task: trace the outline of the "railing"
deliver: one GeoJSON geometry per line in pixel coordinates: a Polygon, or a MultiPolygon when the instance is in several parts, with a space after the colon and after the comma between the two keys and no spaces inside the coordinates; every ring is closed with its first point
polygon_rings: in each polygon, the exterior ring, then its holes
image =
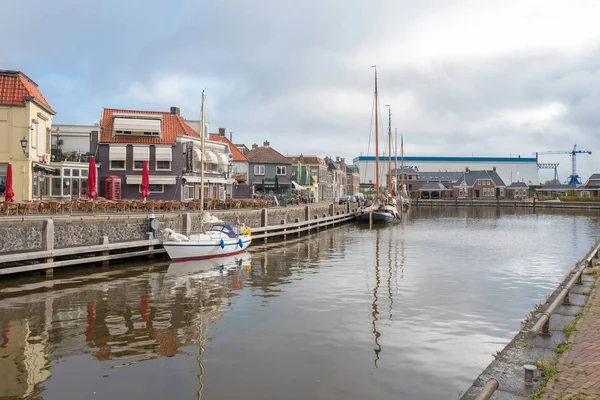
{"type": "Polygon", "coordinates": [[[54,268],[100,262],[106,262],[125,258],[147,256],[166,252],[163,248],[154,248],[154,246],[161,245],[162,241],[157,239],[150,238],[147,240],[142,240],[129,242],[109,243],[105,237],[103,245],[81,246],[69,248],[37,251],[0,256],[0,263],[8,263],[21,262],[25,260],[29,261],[41,261],[34,264],[0,268],[0,276],[5,275],[42,270],[51,270],[54,268]],[[110,254],[111,251],[118,250],[128,250],[137,248],[144,248],[144,250],[114,254],[110,254]],[[64,256],[77,256],[77,258],[54,261],[54,258],[66,257],[64,256]],[[102,254],[93,256],[85,257],[92,254],[102,254]]]}
{"type": "Polygon", "coordinates": [[[299,218],[296,218],[294,223],[286,223],[282,220],[280,224],[274,224],[256,228],[252,228],[252,239],[254,240],[278,237],[282,237],[286,238],[289,235],[297,234],[298,236],[303,232],[314,230],[319,230],[333,225],[338,224],[352,220],[354,217],[354,212],[339,212],[335,215],[331,216],[326,216],[324,215],[320,218],[316,216],[309,220],[303,221],[299,221],[299,218]]]}
{"type": "Polygon", "coordinates": [[[592,267],[594,258],[598,257],[600,248],[600,244],[598,244],[590,251],[583,261],[579,263],[575,272],[572,277],[559,293],[557,296],[540,318],[530,330],[530,334],[534,336],[541,335],[550,335],[549,327],[551,315],[562,305],[570,305],[569,292],[574,284],[582,285],[582,275],[586,267],[592,267]]]}

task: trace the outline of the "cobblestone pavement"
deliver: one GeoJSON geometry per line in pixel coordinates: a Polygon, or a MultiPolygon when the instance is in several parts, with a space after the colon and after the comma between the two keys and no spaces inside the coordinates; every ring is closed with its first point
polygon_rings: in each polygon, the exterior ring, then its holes
{"type": "Polygon", "coordinates": [[[557,375],[548,382],[543,399],[570,399],[575,400],[600,399],[600,286],[593,289],[582,316],[576,323],[576,330],[569,339],[571,343],[566,351],[561,355],[557,367],[559,371],[557,375]]]}

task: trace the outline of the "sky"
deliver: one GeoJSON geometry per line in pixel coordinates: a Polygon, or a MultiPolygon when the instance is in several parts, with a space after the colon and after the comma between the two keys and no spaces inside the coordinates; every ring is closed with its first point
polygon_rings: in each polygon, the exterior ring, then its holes
{"type": "MultiPolygon", "coordinates": [[[[4,38],[0,59],[0,69],[21,70],[34,80],[57,113],[54,124],[91,124],[98,122],[102,107],[167,111],[172,106],[180,106],[183,117],[199,120],[202,89],[207,91],[207,113],[212,132],[223,126],[236,143],[261,144],[266,140],[282,154],[311,154],[352,159],[361,154],[373,156],[373,67],[377,64],[381,121],[384,133],[388,127],[388,104],[392,113],[392,130],[404,136],[406,156],[531,156],[534,152],[571,150],[574,145],[594,153],[578,155],[578,172],[585,180],[592,172],[600,172],[598,141],[600,133],[600,2],[595,0],[562,1],[552,0],[455,1],[353,0],[180,0],[171,2],[151,0],[105,0],[101,2],[21,0],[4,2],[0,16],[0,35],[4,38]]],[[[564,180],[572,173],[569,154],[539,156],[542,162],[560,162],[559,177],[564,180]]],[[[552,178],[553,171],[541,171],[540,180],[552,178]]]]}

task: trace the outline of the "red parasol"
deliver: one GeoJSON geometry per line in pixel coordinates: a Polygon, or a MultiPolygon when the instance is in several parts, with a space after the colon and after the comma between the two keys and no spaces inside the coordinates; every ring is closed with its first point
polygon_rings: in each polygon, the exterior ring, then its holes
{"type": "Polygon", "coordinates": [[[87,196],[90,200],[98,197],[96,186],[97,176],[97,172],[95,160],[94,156],[91,156],[89,161],[88,172],[88,187],[87,196]]]}
{"type": "Polygon", "coordinates": [[[145,201],[146,199],[149,195],[149,178],[148,163],[147,161],[143,161],[142,175],[141,184],[141,194],[145,201]]]}
{"type": "Polygon", "coordinates": [[[14,196],[12,171],[12,164],[8,162],[6,177],[6,185],[4,194],[6,203],[7,202],[14,202],[14,196]]]}

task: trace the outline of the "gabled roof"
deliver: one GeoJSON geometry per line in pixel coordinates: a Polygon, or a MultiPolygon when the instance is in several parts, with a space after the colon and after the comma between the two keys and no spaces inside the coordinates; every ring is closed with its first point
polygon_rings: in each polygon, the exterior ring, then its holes
{"type": "Polygon", "coordinates": [[[14,71],[0,70],[0,105],[25,106],[27,100],[32,100],[44,108],[53,115],[56,114],[38,88],[37,84],[20,71],[14,71]]]}
{"type": "Polygon", "coordinates": [[[217,141],[227,144],[229,147],[233,157],[233,161],[248,161],[248,159],[226,136],[222,136],[218,134],[212,133],[210,135],[210,140],[217,141]]]}
{"type": "Polygon", "coordinates": [[[496,187],[505,187],[506,185],[497,173],[493,171],[479,170],[481,171],[473,171],[463,172],[461,177],[456,181],[456,185],[460,185],[464,181],[466,182],[467,186],[471,187],[479,179],[488,179],[492,181],[496,187]]]}
{"type": "Polygon", "coordinates": [[[129,110],[103,108],[101,122],[101,132],[100,143],[137,143],[160,144],[174,144],[176,140],[177,136],[184,135],[190,136],[196,138],[201,138],[191,127],[186,124],[184,118],[178,115],[172,114],[169,112],[129,110]],[[134,137],[136,136],[127,137],[113,136],[113,113],[124,114],[141,114],[162,115],[161,130],[162,137],[134,137]]]}
{"type": "Polygon", "coordinates": [[[512,185],[507,186],[509,187],[507,188],[528,188],[528,187],[527,183],[523,182],[514,182],[510,184],[512,185]]]}
{"type": "Polygon", "coordinates": [[[600,173],[595,173],[593,174],[592,174],[588,180],[600,180],[600,173]]]}
{"type": "Polygon", "coordinates": [[[540,188],[536,189],[536,191],[564,191],[577,189],[578,186],[574,184],[558,184],[556,185],[552,184],[550,185],[545,185],[540,188]]]}
{"type": "Polygon", "coordinates": [[[291,164],[287,157],[284,156],[269,146],[262,146],[254,149],[247,153],[246,156],[250,162],[255,163],[268,163],[287,164],[291,164]]]}
{"type": "MultiPolygon", "coordinates": [[[[418,172],[413,168],[404,168],[405,175],[406,174],[415,174],[418,172]]],[[[401,174],[402,170],[402,168],[394,168],[396,169],[392,169],[392,175],[396,175],[401,174]]]]}
{"type": "Polygon", "coordinates": [[[300,157],[302,157],[302,164],[307,165],[305,164],[312,165],[320,165],[325,166],[327,165],[323,159],[317,156],[311,155],[304,155],[300,154],[302,155],[288,155],[287,157],[290,161],[293,164],[297,164],[299,160],[300,162],[300,157]]]}
{"type": "Polygon", "coordinates": [[[346,165],[346,173],[359,173],[359,171],[358,166],[354,165],[346,165]]]}

